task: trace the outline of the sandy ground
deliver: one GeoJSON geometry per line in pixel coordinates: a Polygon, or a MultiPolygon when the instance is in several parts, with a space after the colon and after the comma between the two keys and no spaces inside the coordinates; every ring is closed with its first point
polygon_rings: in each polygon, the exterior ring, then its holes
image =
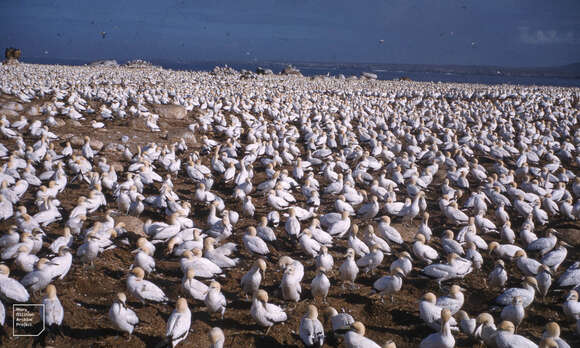
{"type": "MultiPolygon", "coordinates": [[[[76,261],[64,280],[54,282],[65,310],[65,318],[60,334],[49,335],[40,339],[11,337],[11,306],[6,305],[8,317],[0,343],[5,347],[28,347],[35,344],[63,347],[155,347],[163,340],[167,320],[180,293],[181,274],[177,257],[169,257],[159,247],[156,254],[157,272],[147,278],[162,288],[171,300],[170,304],[142,304],[130,296],[127,304],[137,312],[142,322],[136,329],[130,340],[118,333],[108,321],[107,314],[116,292],[124,291],[128,268],[133,259],[132,248],[118,242],[115,249],[104,252],[95,264],[95,269],[89,269],[76,261]]],[[[227,277],[218,279],[229,302],[224,320],[208,315],[202,303],[189,299],[193,320],[190,333],[182,347],[208,347],[207,331],[214,326],[220,326],[226,334],[226,347],[302,347],[297,333],[299,322],[308,304],[313,303],[310,294],[310,282],[314,276],[313,263],[291,242],[286,239],[283,225],[275,230],[280,237],[271,247],[272,253],[268,261],[268,270],[261,286],[270,293],[271,302],[287,306],[280,298],[278,287],[282,276],[276,265],[280,255],[289,255],[305,264],[306,272],[303,282],[302,300],[293,308],[288,308],[289,319],[284,324],[274,326],[266,337],[251,317],[249,311],[251,303],[238,295],[240,279],[255,259],[242,250],[238,256],[243,260],[240,267],[227,271],[227,277]]],[[[427,290],[439,295],[446,294],[433,282],[420,278],[415,270],[405,281],[402,291],[396,295],[394,304],[386,298],[384,303],[368,296],[378,275],[371,276],[361,273],[357,281],[361,288],[354,291],[343,291],[335,273],[331,278],[332,285],[327,304],[347,312],[367,326],[367,336],[381,343],[389,339],[394,340],[398,347],[417,347],[420,341],[433,331],[426,327],[419,318],[418,300],[427,290]]],[[[573,346],[580,346],[580,341],[574,333],[575,324],[565,318],[560,307],[566,292],[551,291],[543,304],[539,299],[528,308],[525,320],[517,332],[538,343],[546,322],[557,321],[562,327],[562,336],[573,346]]],[[[53,132],[60,134],[89,135],[106,143],[119,142],[122,135],[132,136],[133,150],[137,143],[157,142],[162,144],[175,141],[172,137],[148,132],[137,123],[125,120],[109,121],[105,130],[96,131],[88,127],[90,118],[76,126],[67,119],[65,126],[54,128],[53,132]]],[[[488,290],[484,281],[493,264],[493,259],[485,253],[484,269],[474,273],[456,283],[467,289],[464,309],[472,316],[489,309],[498,293],[488,290]]],[[[568,260],[560,270],[559,274],[574,260],[579,260],[579,223],[553,221],[549,227],[561,228],[563,239],[574,245],[569,251],[568,260]]],[[[428,201],[432,228],[436,237],[446,227],[436,203],[439,195],[429,192],[428,201]]],[[[78,196],[88,193],[87,185],[74,183],[59,197],[65,210],[69,212],[78,196]]],[[[192,200],[194,186],[182,171],[174,180],[176,192],[185,200],[192,200]]],[[[234,230],[233,241],[240,243],[246,226],[258,224],[255,219],[241,219],[234,230]]],[[[204,227],[208,207],[193,204],[192,217],[198,225],[204,227]]],[[[231,200],[232,186],[217,185],[216,190],[225,199],[227,206],[236,206],[237,202],[231,200]]],[[[419,222],[415,221],[412,227],[404,227],[396,219],[393,224],[410,242],[419,222]]],[[[340,265],[346,246],[346,241],[339,241],[332,251],[336,265],[340,265]]],[[[59,235],[63,224],[52,224],[47,231],[46,246],[59,235]]],[[[166,120],[169,131],[183,129],[191,120],[166,120]]],[[[513,265],[507,265],[511,275],[509,286],[519,286],[519,274],[513,265]]],[[[256,218],[267,212],[263,198],[255,198],[256,218]]],[[[457,347],[472,347],[474,343],[461,334],[456,334],[457,347]]],[[[379,270],[380,275],[385,274],[396,256],[386,256],[379,270]]],[[[117,152],[102,152],[111,161],[121,158],[117,152]]],[[[30,206],[34,200],[30,189],[24,198],[24,204],[30,206]]],[[[341,345],[339,341],[329,338],[326,343],[333,348],[341,345]]],[[[147,210],[140,218],[161,218],[147,210]]],[[[324,201],[320,211],[327,211],[325,207],[334,202],[324,201]]],[[[99,212],[90,218],[97,221],[103,214],[99,212]]],[[[41,295],[32,299],[31,303],[40,303],[41,295]]],[[[12,100],[12,97],[0,96],[0,101],[12,100]]],[[[11,141],[2,140],[9,148],[13,148],[11,141]]],[[[9,225],[9,221],[0,225],[3,231],[9,225]]],[[[128,238],[133,241],[138,237],[131,233],[128,238]]],[[[443,179],[438,175],[435,186],[443,179]]],[[[324,308],[326,304],[316,303],[319,308],[324,308]]],[[[19,279],[23,274],[15,273],[15,278],[19,279]]],[[[256,173],[261,173],[261,168],[255,167],[256,173]]],[[[154,194],[155,190],[149,190],[145,194],[154,194]]],[[[393,247],[396,252],[405,248],[393,247]]],[[[489,241],[494,240],[489,236],[483,236],[489,241]]],[[[434,244],[438,245],[439,239],[435,237],[434,244]]],[[[367,222],[358,221],[362,227],[367,222]]],[[[205,165],[210,158],[204,158],[205,165]]],[[[577,174],[579,168],[572,168],[577,174]]],[[[494,316],[499,319],[498,311],[494,316]]]]}

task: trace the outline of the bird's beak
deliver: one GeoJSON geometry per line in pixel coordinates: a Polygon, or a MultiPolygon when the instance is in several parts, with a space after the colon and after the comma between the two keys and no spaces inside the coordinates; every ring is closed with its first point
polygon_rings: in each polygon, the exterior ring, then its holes
{"type": "Polygon", "coordinates": [[[483,324],[479,324],[476,328],[474,332],[474,336],[477,337],[481,337],[482,325],[483,324]]]}

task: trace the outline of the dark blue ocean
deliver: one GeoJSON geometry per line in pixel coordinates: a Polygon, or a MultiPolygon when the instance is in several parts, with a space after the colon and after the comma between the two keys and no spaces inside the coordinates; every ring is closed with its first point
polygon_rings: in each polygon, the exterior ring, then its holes
{"type": "MultiPolygon", "coordinates": [[[[535,76],[523,76],[509,75],[498,71],[494,74],[459,72],[445,72],[411,71],[394,70],[374,67],[370,65],[331,66],[331,64],[319,65],[308,63],[304,64],[297,63],[292,65],[299,69],[303,75],[308,76],[329,74],[331,76],[342,74],[347,77],[352,75],[356,76],[360,76],[362,72],[371,72],[377,74],[379,80],[395,80],[403,77],[407,77],[414,81],[435,82],[474,83],[493,85],[509,84],[520,85],[554,86],[571,87],[580,87],[580,76],[576,78],[549,77],[535,76]]],[[[224,67],[225,63],[205,62],[182,65],[162,64],[165,68],[180,70],[210,71],[217,65],[224,67]]],[[[258,66],[271,69],[277,74],[284,68],[285,64],[279,63],[230,63],[226,65],[238,70],[244,69],[254,71],[258,66]]]]}

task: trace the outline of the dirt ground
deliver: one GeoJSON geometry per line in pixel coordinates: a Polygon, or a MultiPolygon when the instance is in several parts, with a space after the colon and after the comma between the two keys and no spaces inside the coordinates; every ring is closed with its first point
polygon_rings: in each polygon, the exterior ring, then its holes
{"type": "MultiPolygon", "coordinates": [[[[128,305],[135,310],[141,321],[130,340],[116,331],[108,320],[107,313],[116,292],[126,290],[125,282],[133,257],[133,248],[118,242],[115,249],[103,252],[92,270],[75,261],[71,270],[64,280],[55,282],[59,297],[65,309],[64,323],[60,334],[51,334],[39,339],[24,337],[11,337],[12,307],[6,303],[7,321],[0,343],[4,347],[28,347],[35,344],[59,347],[156,347],[163,341],[167,320],[180,293],[181,277],[178,258],[167,256],[163,247],[159,246],[156,255],[157,271],[146,278],[162,288],[171,300],[169,304],[143,304],[129,296],[128,305]]],[[[279,238],[272,246],[265,278],[261,286],[270,293],[270,301],[288,308],[289,319],[283,324],[274,326],[265,337],[263,329],[256,325],[249,312],[251,302],[238,296],[240,279],[249,268],[255,258],[241,249],[238,256],[242,259],[240,267],[226,271],[227,277],[218,279],[228,300],[228,306],[223,320],[206,312],[203,303],[188,299],[193,321],[190,334],[180,347],[209,347],[207,332],[213,326],[220,326],[226,334],[226,347],[302,347],[297,333],[300,320],[308,304],[313,303],[310,293],[310,283],[314,275],[313,263],[287,238],[282,223],[276,230],[279,238]],[[282,302],[278,288],[282,275],[276,265],[280,255],[288,255],[304,263],[306,272],[303,281],[302,301],[295,305],[282,302]]],[[[374,280],[386,273],[395,256],[386,256],[377,275],[371,276],[360,272],[357,282],[361,289],[343,292],[335,274],[331,276],[332,285],[327,304],[347,312],[367,326],[367,336],[380,344],[392,338],[399,347],[417,347],[422,339],[433,332],[419,319],[418,300],[427,290],[439,295],[445,295],[445,289],[455,282],[467,290],[464,308],[472,317],[483,311],[489,311],[498,292],[490,291],[484,281],[493,265],[493,257],[484,253],[484,268],[471,274],[464,279],[446,284],[443,290],[439,290],[436,283],[419,277],[417,271],[421,265],[415,265],[415,270],[405,279],[402,291],[395,295],[394,304],[387,297],[384,303],[368,296],[374,280]]],[[[89,127],[90,117],[79,126],[66,119],[66,125],[51,130],[58,134],[88,135],[105,143],[120,143],[122,134],[130,136],[133,151],[137,145],[153,141],[161,144],[174,142],[173,132],[184,129],[192,120],[164,120],[170,133],[152,133],[130,120],[107,121],[105,130],[95,131],[89,127]]],[[[580,346],[580,341],[574,332],[575,323],[566,319],[560,306],[566,291],[551,291],[543,303],[538,299],[526,310],[526,318],[517,332],[539,343],[545,323],[556,320],[562,327],[562,336],[573,346],[580,346]]],[[[175,190],[182,199],[192,202],[192,217],[198,226],[204,227],[208,209],[192,201],[194,185],[182,170],[178,177],[174,177],[175,190]]],[[[569,249],[567,262],[560,268],[558,275],[574,261],[579,260],[579,224],[554,220],[549,227],[561,228],[562,238],[575,245],[569,249]]],[[[427,197],[431,216],[430,224],[435,236],[432,244],[438,245],[440,232],[447,228],[437,206],[438,193],[430,192],[427,197]]],[[[87,185],[77,183],[71,184],[59,198],[65,211],[70,211],[79,196],[88,193],[87,185]]],[[[235,227],[231,240],[241,245],[245,227],[258,224],[256,219],[242,219],[235,227]]],[[[232,187],[218,184],[215,189],[231,208],[239,204],[231,198],[232,187]]],[[[410,241],[420,222],[406,228],[396,219],[393,224],[403,234],[406,241],[410,241]]],[[[336,270],[346,249],[346,241],[339,241],[331,251],[334,257],[336,270]]],[[[63,222],[49,225],[45,246],[59,236],[63,222]]],[[[513,266],[508,264],[510,275],[509,286],[519,286],[521,274],[513,266]]],[[[267,213],[263,198],[255,197],[256,218],[267,213]]],[[[457,347],[472,347],[474,343],[461,334],[455,334],[457,347]]],[[[104,150],[100,155],[125,164],[118,152],[104,150]]],[[[34,190],[30,190],[23,199],[26,206],[32,206],[34,190]]],[[[158,215],[147,210],[140,218],[162,219],[158,215]]],[[[338,347],[341,342],[328,338],[327,346],[338,347]]],[[[325,200],[319,212],[324,213],[332,202],[325,200]]],[[[393,246],[395,252],[409,249],[410,242],[403,247],[393,246]]],[[[90,217],[91,222],[101,219],[103,211],[90,217]]],[[[2,139],[3,144],[12,149],[13,141],[2,139]]],[[[254,182],[259,182],[262,168],[254,167],[258,177],[254,182]]],[[[41,295],[31,299],[31,303],[40,303],[41,295]]],[[[0,224],[1,230],[5,230],[11,221],[0,224]]],[[[134,243],[138,235],[130,234],[129,239],[134,243]]],[[[369,222],[353,220],[362,227],[369,222]]],[[[24,274],[15,272],[14,277],[20,279],[24,274]]],[[[0,96],[1,103],[12,97],[0,96]]],[[[204,164],[209,163],[209,157],[203,157],[204,164]]],[[[443,179],[438,176],[434,188],[443,179]]],[[[490,242],[495,236],[483,236],[490,242]]],[[[148,190],[145,194],[154,194],[156,190],[148,190]]],[[[326,304],[316,303],[319,308],[324,308],[326,304]]],[[[499,312],[494,312],[494,317],[499,320],[499,312]]],[[[65,143],[56,143],[57,150],[65,143]]],[[[189,150],[200,149],[194,144],[189,150]]],[[[75,251],[80,244],[78,240],[74,246],[75,251]]],[[[25,138],[26,143],[32,142],[32,138],[25,138]]],[[[44,248],[39,255],[47,255],[44,248]]],[[[578,168],[571,168],[579,175],[578,168]]]]}

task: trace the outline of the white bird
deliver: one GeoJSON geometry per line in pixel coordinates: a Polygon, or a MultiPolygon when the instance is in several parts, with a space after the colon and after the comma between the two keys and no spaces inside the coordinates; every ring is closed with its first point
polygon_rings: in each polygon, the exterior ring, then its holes
{"type": "Polygon", "coordinates": [[[153,255],[150,249],[145,245],[143,245],[133,252],[136,252],[133,265],[142,268],[146,274],[152,273],[151,272],[155,271],[155,259],[151,256],[153,255]]]}
{"type": "Polygon", "coordinates": [[[556,344],[557,345],[553,348],[557,347],[560,348],[570,348],[570,345],[560,337],[560,334],[561,330],[559,324],[555,322],[550,322],[545,325],[545,329],[543,334],[542,336],[544,339],[549,338],[553,340],[556,344]]]}
{"type": "Polygon", "coordinates": [[[186,293],[187,293],[194,299],[200,301],[204,301],[208,290],[208,286],[203,283],[195,278],[195,268],[191,267],[187,269],[187,270],[182,280],[182,287],[186,293]]]}
{"type": "Polygon", "coordinates": [[[135,327],[139,323],[139,319],[136,314],[133,310],[127,307],[126,302],[127,301],[126,296],[123,292],[119,292],[109,310],[108,316],[110,320],[119,331],[125,332],[131,335],[135,327]]]}
{"type": "Polygon", "coordinates": [[[186,339],[188,335],[191,324],[191,312],[188,306],[187,301],[183,298],[179,298],[176,303],[176,307],[171,314],[167,322],[166,339],[171,345],[173,348],[182,341],[186,339]]]}
{"type": "Polygon", "coordinates": [[[248,272],[242,277],[241,282],[241,287],[243,292],[246,296],[249,294],[254,294],[259,288],[262,281],[265,276],[267,266],[266,262],[262,259],[257,259],[254,263],[248,272]]]}
{"type": "Polygon", "coordinates": [[[316,240],[312,238],[312,232],[308,229],[304,229],[300,235],[299,239],[299,243],[302,248],[306,254],[313,258],[317,257],[321,247],[321,246],[316,240]]]}
{"type": "Polygon", "coordinates": [[[528,306],[533,302],[537,288],[537,282],[535,278],[531,277],[526,277],[522,284],[522,288],[510,288],[506,290],[500,295],[496,298],[495,302],[499,304],[504,306],[508,305],[513,302],[513,299],[516,295],[521,297],[524,308],[528,306]]]}
{"type": "Polygon", "coordinates": [[[465,311],[461,310],[456,314],[458,315],[459,323],[460,330],[469,337],[473,338],[475,333],[476,327],[476,319],[474,318],[469,318],[469,316],[465,311]]]}
{"type": "Polygon", "coordinates": [[[217,265],[213,262],[206,258],[202,256],[202,252],[200,248],[195,248],[192,250],[187,250],[181,255],[183,256],[180,260],[180,266],[183,273],[186,273],[189,268],[191,267],[196,270],[196,275],[203,278],[213,278],[214,276],[222,274],[223,270],[217,265]]]}
{"type": "Polygon", "coordinates": [[[203,256],[209,260],[213,262],[218,266],[222,268],[228,268],[235,267],[239,262],[239,258],[232,258],[228,257],[235,249],[235,244],[229,243],[218,248],[214,247],[215,240],[211,237],[206,237],[204,240],[204,251],[203,256]]]}
{"type": "Polygon", "coordinates": [[[403,282],[405,275],[403,270],[399,268],[395,268],[391,273],[391,275],[386,275],[376,280],[373,284],[373,292],[378,293],[381,298],[381,302],[383,300],[383,296],[388,295],[391,297],[391,302],[394,302],[393,294],[398,292],[401,290],[403,282]]]}
{"type": "Polygon", "coordinates": [[[544,255],[541,260],[541,263],[547,266],[555,273],[559,267],[564,261],[567,255],[567,251],[566,247],[570,245],[565,242],[561,240],[558,242],[558,246],[551,251],[544,255]]]}
{"type": "Polygon", "coordinates": [[[267,328],[266,333],[267,334],[272,326],[277,323],[283,322],[287,320],[287,315],[282,308],[273,304],[268,303],[268,293],[264,290],[258,290],[255,294],[253,299],[252,304],[250,311],[252,318],[261,326],[267,328]]]}
{"type": "Polygon", "coordinates": [[[385,215],[386,216],[381,217],[381,221],[378,225],[378,229],[380,236],[397,244],[401,244],[404,242],[399,232],[394,227],[390,225],[391,221],[390,217],[385,215]]]}
{"type": "Polygon", "coordinates": [[[299,334],[300,338],[306,347],[316,347],[318,348],[323,346],[325,337],[324,332],[324,327],[318,319],[318,312],[317,308],[313,305],[308,305],[307,309],[307,313],[303,316],[300,322],[299,329],[299,334]]]}
{"type": "Polygon", "coordinates": [[[330,306],[324,311],[325,320],[330,319],[331,323],[332,330],[335,335],[339,335],[343,333],[347,329],[355,322],[353,317],[347,313],[338,313],[336,309],[330,306]]]}
{"type": "Polygon", "coordinates": [[[280,286],[282,294],[282,298],[287,301],[299,302],[301,294],[302,291],[300,283],[299,272],[296,271],[293,265],[289,265],[285,270],[281,282],[280,286]]]}
{"type": "Polygon", "coordinates": [[[495,262],[495,266],[489,274],[487,280],[487,285],[492,289],[497,289],[495,288],[503,289],[507,281],[508,277],[505,267],[504,261],[500,259],[495,262]]]}
{"type": "Polygon", "coordinates": [[[428,277],[436,280],[441,289],[441,282],[448,280],[458,278],[463,278],[472,271],[472,266],[470,261],[460,258],[456,253],[450,253],[447,258],[447,264],[432,264],[427,266],[423,269],[422,273],[428,277]]]}
{"type": "Polygon", "coordinates": [[[455,284],[450,287],[449,295],[440,297],[437,298],[436,305],[442,308],[449,309],[452,315],[458,312],[462,307],[464,303],[464,295],[462,291],[466,290],[455,284]]]}
{"type": "Polygon", "coordinates": [[[328,272],[332,271],[334,264],[334,260],[331,254],[329,252],[328,254],[328,249],[326,246],[322,245],[320,249],[320,253],[315,257],[315,264],[317,268],[321,268],[322,269],[326,272],[328,272]]]}
{"type": "Polygon", "coordinates": [[[519,270],[526,276],[533,276],[537,275],[539,271],[542,264],[536,260],[532,258],[528,258],[526,253],[522,250],[518,250],[514,256],[515,261],[516,259],[516,264],[519,270]]]}
{"type": "Polygon", "coordinates": [[[340,279],[342,280],[342,286],[344,290],[346,284],[350,284],[351,290],[355,288],[355,281],[359,271],[359,269],[354,259],[355,257],[355,253],[353,249],[349,248],[346,252],[345,256],[345,260],[340,267],[339,270],[340,279]]]}
{"type": "Polygon", "coordinates": [[[52,281],[55,276],[49,266],[50,261],[45,258],[40,258],[36,265],[35,270],[27,274],[22,278],[20,282],[31,291],[35,293],[46,288],[52,281]]]}
{"type": "Polygon", "coordinates": [[[451,314],[448,309],[443,309],[441,312],[441,327],[440,332],[431,334],[421,341],[419,348],[451,348],[455,346],[455,340],[451,332],[450,322],[451,314]]]}
{"type": "Polygon", "coordinates": [[[311,293],[314,299],[322,298],[323,303],[326,303],[326,299],[330,288],[330,281],[326,275],[324,268],[318,268],[316,275],[313,279],[311,283],[311,293]]]}
{"type": "Polygon", "coordinates": [[[565,287],[580,284],[580,261],[576,261],[570,266],[566,270],[559,278],[557,283],[561,287],[565,287]]]}
{"type": "Polygon", "coordinates": [[[29,298],[29,294],[25,287],[21,283],[14,279],[9,277],[10,273],[9,269],[6,265],[0,264],[0,296],[4,299],[15,302],[19,303],[23,303],[28,302],[29,298]]]}
{"type": "Polygon", "coordinates": [[[414,256],[418,259],[430,265],[434,260],[438,259],[439,255],[437,251],[433,248],[425,244],[425,236],[422,234],[416,234],[415,237],[415,241],[412,248],[414,256]]]}
{"type": "Polygon", "coordinates": [[[366,254],[360,258],[356,261],[356,265],[361,268],[364,268],[365,273],[371,272],[373,275],[374,270],[380,266],[384,258],[384,254],[378,245],[374,245],[370,248],[370,252],[366,254]]]}
{"type": "Polygon", "coordinates": [[[495,343],[498,348],[536,348],[538,347],[535,343],[528,339],[522,336],[514,334],[515,330],[514,324],[509,321],[504,321],[499,324],[497,333],[495,336],[495,343]]]}
{"type": "Polygon", "coordinates": [[[351,330],[350,330],[344,334],[344,343],[345,347],[350,348],[380,348],[380,346],[370,339],[364,336],[366,332],[365,326],[361,322],[355,321],[351,326],[351,330]]]}
{"type": "Polygon", "coordinates": [[[242,240],[246,248],[250,253],[259,255],[264,256],[270,253],[267,244],[261,238],[257,236],[257,231],[255,227],[249,226],[247,232],[242,238],[242,240]]]}
{"type": "Polygon", "coordinates": [[[564,314],[569,318],[576,320],[580,319],[580,302],[578,302],[579,297],[577,290],[571,290],[566,298],[565,302],[562,305],[564,314]]]}
{"type": "Polygon", "coordinates": [[[60,326],[64,317],[64,310],[62,305],[60,301],[57,296],[56,288],[53,284],[49,284],[46,288],[46,297],[42,300],[43,307],[41,307],[41,317],[44,317],[45,325],[49,327],[53,326],[60,326]]]}
{"type": "Polygon", "coordinates": [[[126,283],[128,292],[134,296],[144,304],[147,299],[147,301],[158,302],[167,302],[168,298],[162,290],[158,286],[151,282],[143,279],[145,274],[144,270],[140,267],[136,267],[132,269],[131,273],[128,277],[126,283]]]}
{"type": "Polygon", "coordinates": [[[358,225],[353,225],[348,239],[348,243],[347,244],[349,248],[353,249],[358,256],[363,256],[369,253],[370,251],[369,246],[366,245],[362,240],[358,238],[358,229],[359,231],[358,225]]]}
{"type": "Polygon", "coordinates": [[[223,321],[224,314],[226,309],[227,303],[225,296],[221,292],[221,285],[216,281],[212,281],[210,284],[204,301],[209,313],[214,313],[219,312],[223,321]]]}
{"type": "Polygon", "coordinates": [[[503,308],[500,314],[501,319],[509,321],[513,323],[516,328],[520,325],[523,320],[525,316],[525,310],[523,306],[522,298],[519,296],[514,296],[511,304],[508,305],[503,308]]]}
{"type": "Polygon", "coordinates": [[[223,331],[218,327],[213,327],[208,333],[208,337],[211,343],[210,348],[223,348],[225,341],[225,337],[223,331]]]}
{"type": "Polygon", "coordinates": [[[391,273],[396,268],[400,268],[405,276],[409,274],[411,272],[412,268],[412,258],[410,254],[406,251],[404,251],[399,254],[399,256],[396,260],[391,263],[390,268],[391,273]]]}

